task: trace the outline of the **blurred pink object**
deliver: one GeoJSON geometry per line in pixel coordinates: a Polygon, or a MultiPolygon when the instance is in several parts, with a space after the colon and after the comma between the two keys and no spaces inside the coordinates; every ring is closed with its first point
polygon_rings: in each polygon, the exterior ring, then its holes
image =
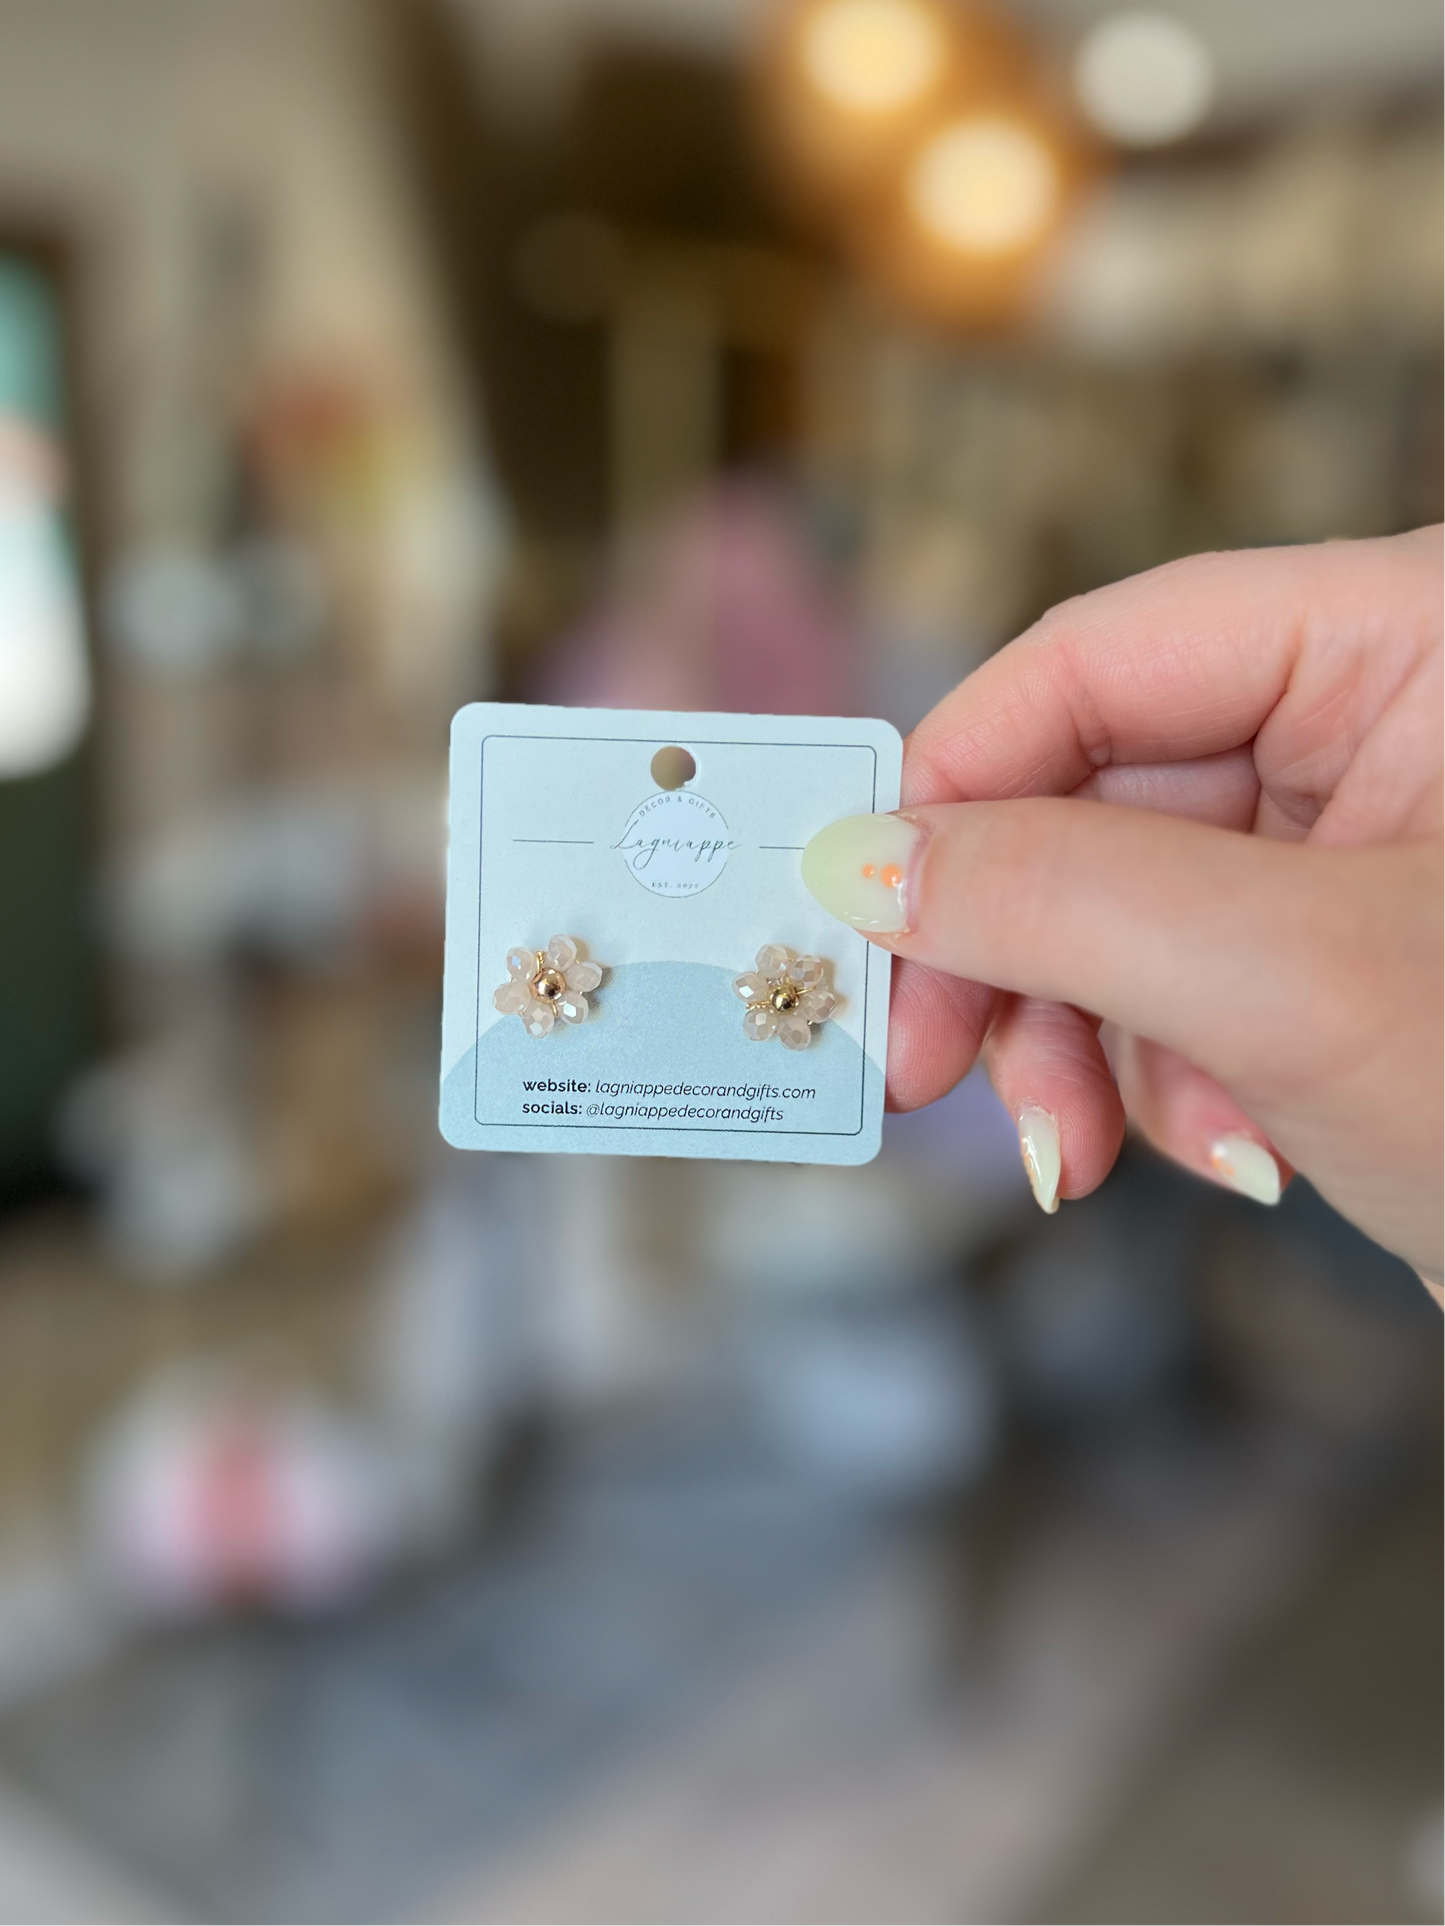
{"type": "Polygon", "coordinates": [[[549,650],[533,695],[540,700],[601,707],[641,707],[785,714],[847,714],[854,707],[854,651],[851,627],[832,587],[810,554],[794,512],[780,493],[758,483],[732,482],[701,498],[658,535],[632,575],[594,619],[549,650]]]}
{"type": "Polygon", "coordinates": [[[159,1380],[142,1392],[102,1437],[92,1462],[87,1492],[90,1547],[104,1582],[123,1604],[147,1617],[174,1618],[242,1605],[310,1612],[342,1605],[362,1592],[395,1555],[398,1508],[386,1462],[364,1433],[309,1395],[259,1389],[228,1372],[187,1372],[159,1380]]]}

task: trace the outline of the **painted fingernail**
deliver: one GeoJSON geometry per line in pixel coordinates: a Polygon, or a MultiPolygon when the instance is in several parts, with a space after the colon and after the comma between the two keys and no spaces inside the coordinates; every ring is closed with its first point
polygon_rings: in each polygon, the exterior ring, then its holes
{"type": "Polygon", "coordinates": [[[801,872],[804,885],[831,915],[859,930],[884,934],[900,934],[910,929],[910,873],[927,831],[900,815],[873,814],[842,818],[815,834],[802,853],[801,872]]]}
{"type": "Polygon", "coordinates": [[[1265,1205],[1277,1204],[1282,1193],[1279,1168],[1273,1156],[1264,1146],[1241,1134],[1232,1133],[1221,1137],[1212,1145],[1209,1155],[1210,1165],[1222,1182],[1237,1192],[1265,1205]]]}
{"type": "Polygon", "coordinates": [[[1058,1190],[1061,1172],[1060,1134],[1056,1120],[1049,1112],[1038,1106],[1026,1106],[1018,1113],[1017,1124],[1023,1161],[1036,1200],[1044,1213],[1053,1214],[1058,1210],[1058,1190]]]}

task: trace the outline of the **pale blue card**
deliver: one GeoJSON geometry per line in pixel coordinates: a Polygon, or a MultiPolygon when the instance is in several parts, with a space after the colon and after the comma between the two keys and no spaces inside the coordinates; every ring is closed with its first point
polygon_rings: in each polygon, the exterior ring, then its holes
{"type": "Polygon", "coordinates": [[[843,816],[898,807],[902,740],[883,720],[752,716],[475,704],[453,720],[440,1125],[446,1139],[460,1148],[702,1157],[838,1164],[866,1163],[880,1148],[891,958],[823,912],[800,881],[801,849],[818,829],[843,816]],[[826,959],[839,1005],[802,1050],[747,1039],[734,982],[767,943],[826,959]],[[553,935],[572,936],[605,972],[584,1022],[532,1038],[517,1015],[496,1012],[492,994],[507,981],[509,949],[543,950],[553,935]],[[651,770],[658,750],[676,745],[692,756],[696,771],[681,789],[661,789],[651,770]]]}

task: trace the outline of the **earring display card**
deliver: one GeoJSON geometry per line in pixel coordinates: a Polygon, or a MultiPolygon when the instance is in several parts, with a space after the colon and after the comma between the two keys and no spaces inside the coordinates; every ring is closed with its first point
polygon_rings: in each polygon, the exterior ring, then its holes
{"type": "MultiPolygon", "coordinates": [[[[880,1148],[891,959],[823,911],[800,880],[801,850],[818,830],[841,817],[898,807],[902,743],[885,721],[470,704],[453,721],[440,1123],[444,1137],[461,1148],[859,1164],[880,1148]],[[745,1035],[746,1004],[732,986],[767,945],[822,959],[837,1007],[798,1050],[745,1035]],[[585,990],[586,1016],[533,1037],[514,1009],[497,1010],[493,994],[509,981],[509,951],[544,952],[554,937],[573,938],[582,962],[601,966],[600,984],[585,990]]],[[[561,972],[542,991],[578,1005],[561,972]]]]}

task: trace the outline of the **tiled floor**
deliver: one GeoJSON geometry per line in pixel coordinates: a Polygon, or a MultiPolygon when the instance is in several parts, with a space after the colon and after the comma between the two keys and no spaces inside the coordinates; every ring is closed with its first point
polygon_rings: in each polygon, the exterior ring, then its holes
{"type": "MultiPolygon", "coordinates": [[[[1084,1513],[1047,1518],[1002,1584],[992,1631],[962,1675],[929,1675],[915,1635],[920,1593],[903,1566],[880,1572],[809,1630],[806,1643],[739,1682],[726,1710],[675,1735],[512,1852],[450,1887],[439,1910],[450,1920],[1032,1921],[1076,1918],[1085,1879],[1102,1880],[1148,1850],[1148,1834],[1128,1818],[1162,1753],[1270,1665],[1256,1656],[1260,1638],[1276,1638],[1328,1572],[1342,1519],[1311,1513],[1298,1474],[1265,1451],[1211,1469],[1209,1498],[1185,1465],[1162,1475],[1155,1496],[1182,1500],[1145,1520],[1077,1489],[1084,1513]],[[1094,1865],[1101,1836],[1114,1856],[1094,1865]]],[[[1251,1863],[1222,1829],[1213,1891],[1232,1911],[1191,1911],[1189,1857],[1154,1856],[1137,1911],[1087,1914],[1100,1918],[1413,1919],[1402,1851],[1351,1856],[1352,1834],[1341,1833],[1334,1857],[1352,1871],[1329,1909],[1307,1912],[1322,1896],[1306,1828],[1335,1822],[1356,1791],[1354,1838],[1370,1831],[1381,1803],[1361,1769],[1333,1803],[1315,1800],[1299,1777],[1282,1776],[1282,1823],[1266,1854],[1251,1863]]],[[[1439,1788],[1438,1764],[1413,1748],[1391,1847],[1403,1841],[1439,1788]]],[[[1441,1730],[1423,1610],[1412,1618],[1413,1646],[1422,1669],[1424,1724],[1441,1730]]],[[[1307,1703],[1336,1693],[1329,1654],[1297,1683],[1307,1703]]],[[[1438,1615],[1439,1571],[1417,1555],[1412,1576],[1438,1615]]],[[[1250,1788],[1257,1838],[1273,1803],[1268,1773],[1250,1788]]]]}
{"type": "Polygon", "coordinates": [[[525,1527],[341,1623],[307,1626],[230,1622],[135,1645],[0,1719],[0,1775],[62,1815],[66,1823],[195,1917],[253,1921],[403,1918],[438,1881],[548,1822],[559,1807],[642,1740],[729,1696],[759,1657],[848,1586],[872,1548],[854,1522],[740,1454],[692,1452],[674,1435],[560,1478],[533,1506],[525,1527]]]}
{"type": "Polygon", "coordinates": [[[1221,1693],[1161,1746],[1131,1800],[1073,1875],[1042,1907],[1038,1917],[1067,1922],[1439,1921],[1445,1896],[1441,1854],[1441,1491],[1431,1476],[1385,1513],[1360,1522],[1296,1610],[1245,1653],[1221,1693]]]}
{"type": "Polygon", "coordinates": [[[1124,1918],[1411,1918],[1403,1855],[1438,1780],[1439,1690],[1430,1668],[1441,1590],[1418,1497],[1370,1548],[1372,1495],[1353,1488],[1341,1510],[1333,1460],[1268,1432],[1176,1437],[1145,1480],[1100,1460],[1046,1494],[972,1629],[947,1533],[862,1527],[718,1436],[639,1433],[554,1474],[519,1532],[337,1628],[230,1625],[127,1650],[0,1719],[0,1777],[121,1881],[117,1918],[138,1891],[163,1915],[218,1919],[961,1920],[1124,1918]],[[1404,1750],[1380,1676],[1421,1684],[1404,1750]],[[1201,1864],[1220,1911],[1187,1910],[1201,1864]],[[1350,1656],[1390,1657],[1351,1681],[1350,1656]]]}
{"type": "Polygon", "coordinates": [[[0,1921],[15,1926],[74,1926],[78,1922],[108,1921],[113,1926],[165,1925],[183,1917],[170,1898],[149,1886],[55,1814],[53,1810],[0,1781],[0,1921]]]}
{"type": "MultiPolygon", "coordinates": [[[[1362,1386],[1385,1415],[1439,1353],[1433,1317],[1385,1335],[1368,1370],[1369,1320],[1324,1314],[1305,1273],[1233,1255],[1223,1331],[1256,1391],[1234,1403],[1176,1398],[1163,1417],[1025,1456],[994,1490],[1007,1532],[974,1515],[906,1521],[851,1509],[768,1460],[754,1434],[694,1411],[591,1434],[541,1472],[511,1527],[345,1619],[311,1626],[235,1621],[136,1640],[92,1619],[62,1555],[0,1577],[0,1920],[465,1920],[1359,1920],[1440,1918],[1430,1884],[1440,1803],[1440,1494],[1434,1464],[1439,1415],[1361,1430],[1362,1386]]],[[[367,1272],[364,1245],[268,1254],[198,1293],[145,1296],[104,1271],[71,1221],[34,1224],[0,1252],[0,1523],[62,1513],[93,1422],[154,1364],[185,1353],[277,1343],[317,1381],[342,1383],[367,1272]]]]}

